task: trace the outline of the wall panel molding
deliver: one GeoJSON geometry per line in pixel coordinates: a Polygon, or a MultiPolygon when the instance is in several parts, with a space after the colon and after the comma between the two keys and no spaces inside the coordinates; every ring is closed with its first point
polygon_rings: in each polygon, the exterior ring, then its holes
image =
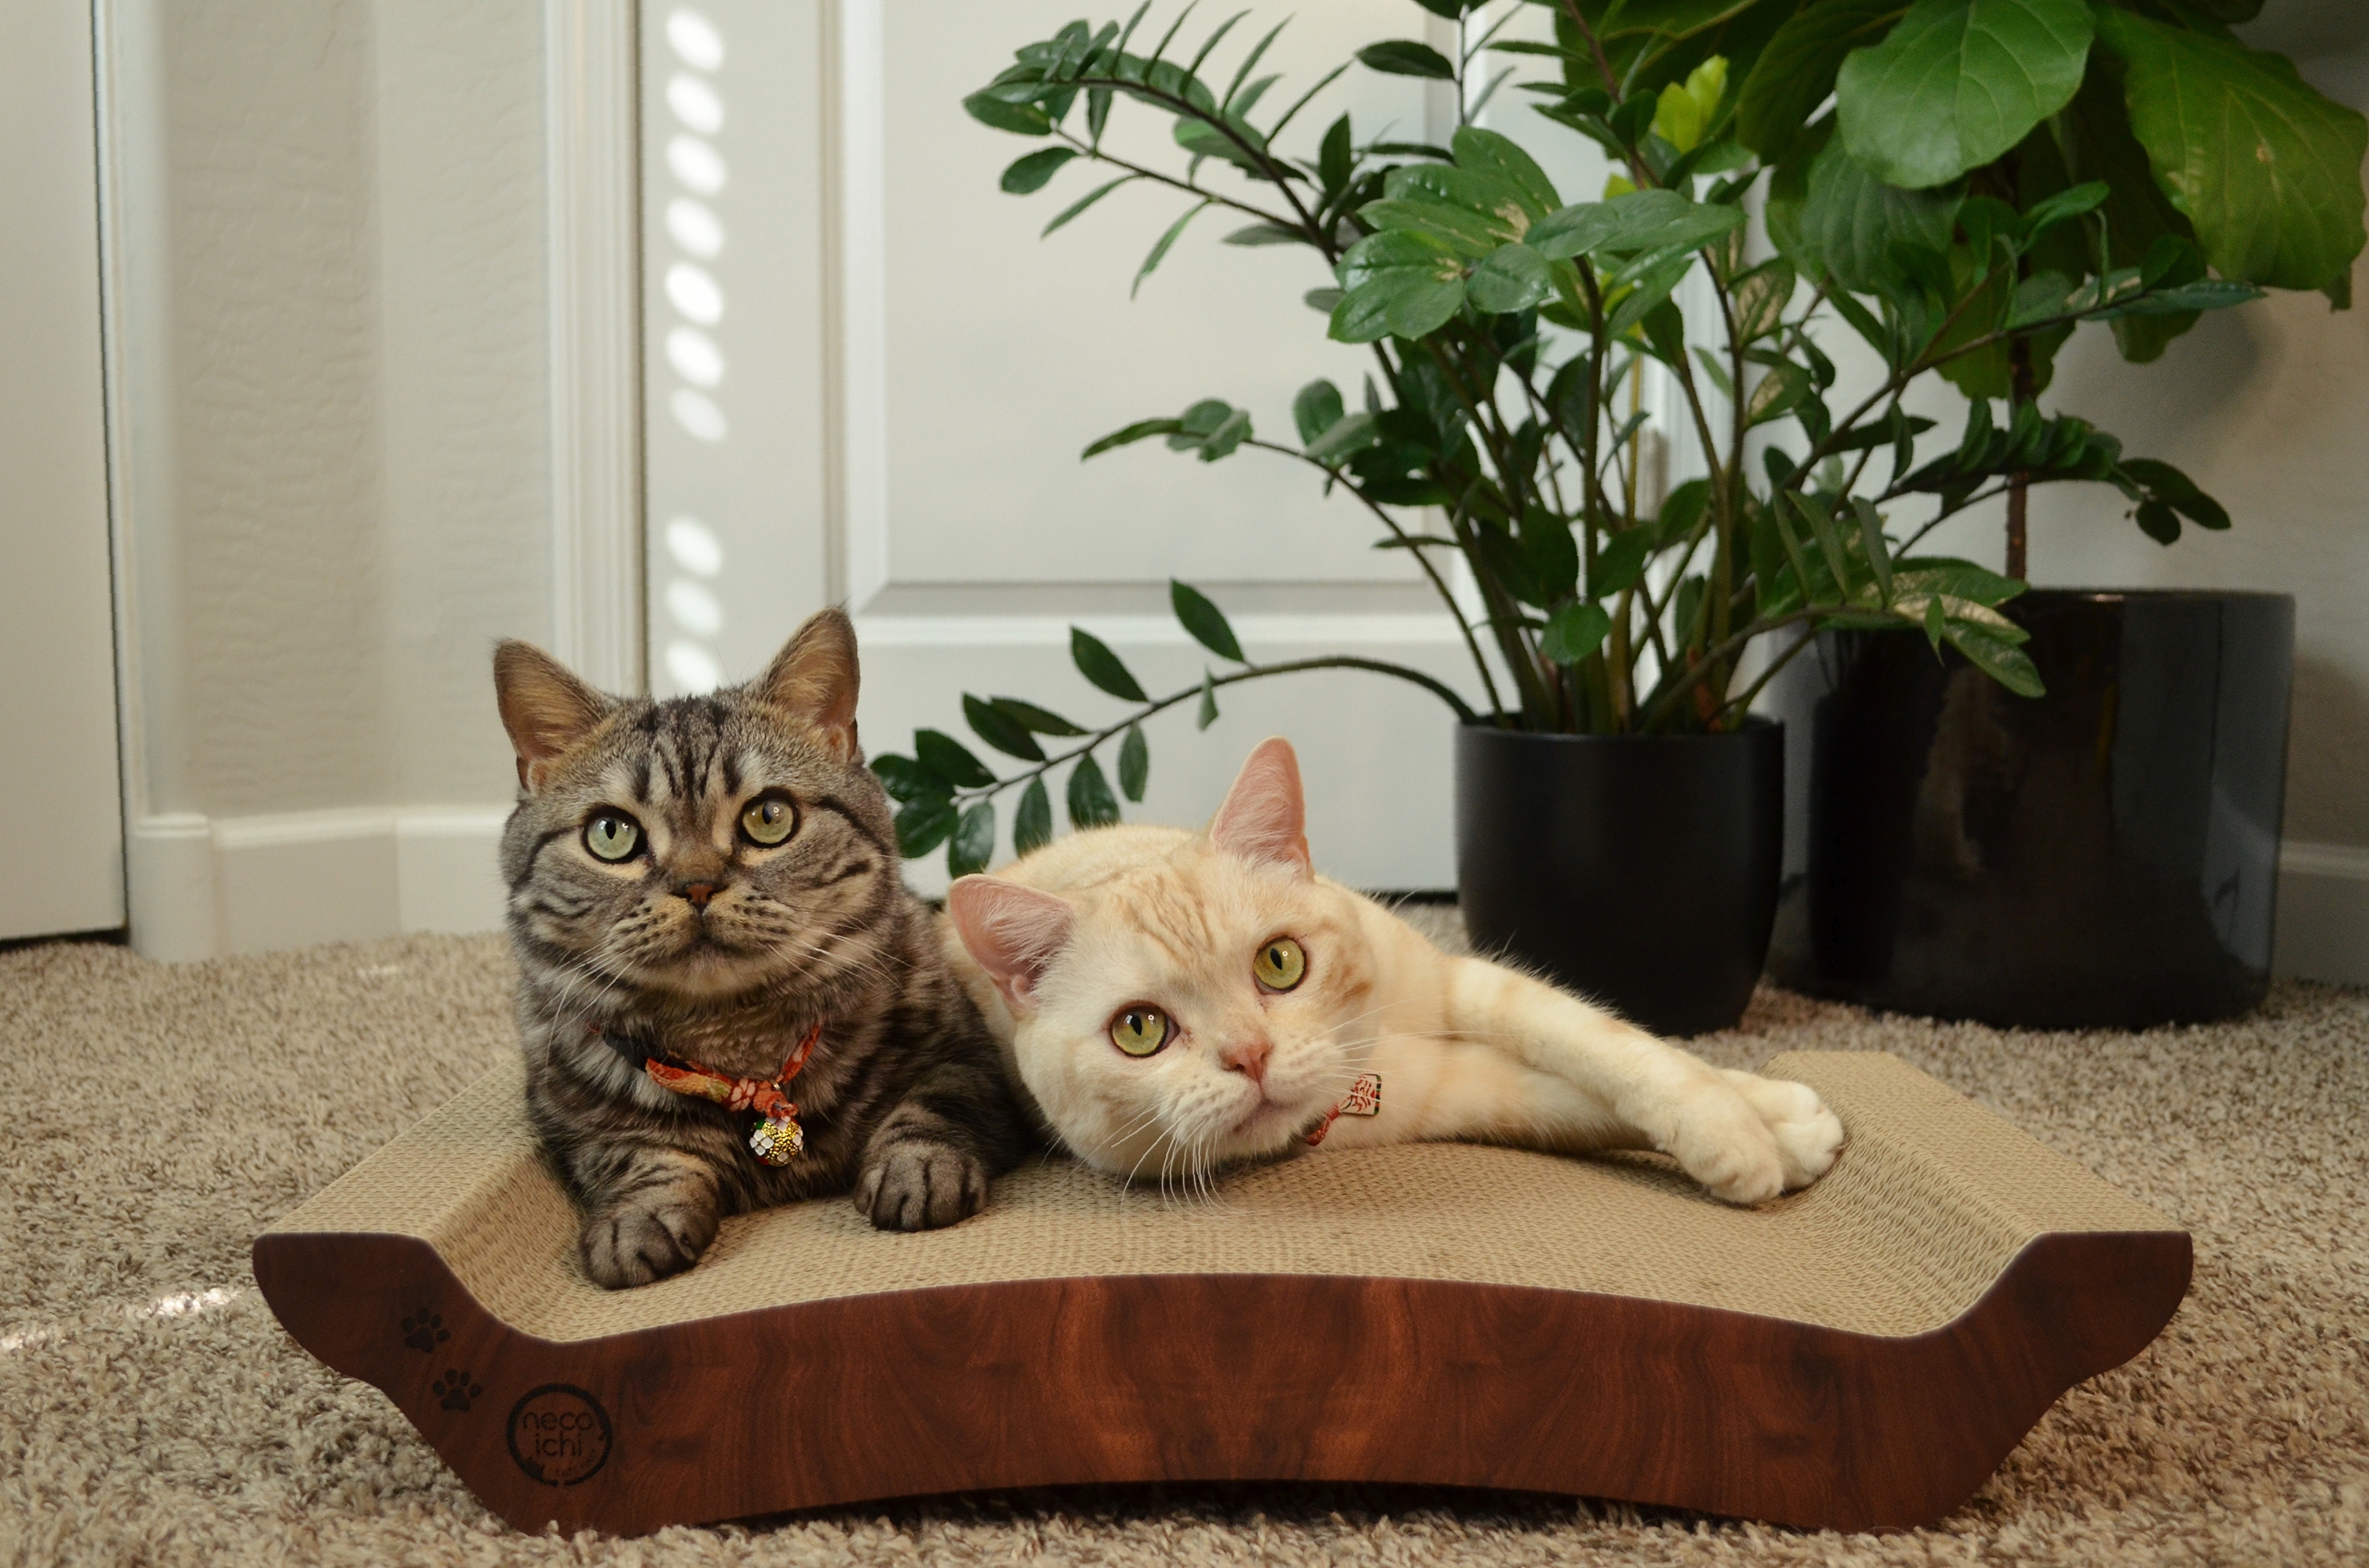
{"type": "Polygon", "coordinates": [[[546,0],[553,652],[602,689],[631,693],[646,690],[639,291],[637,8],[633,0],[546,0]]]}

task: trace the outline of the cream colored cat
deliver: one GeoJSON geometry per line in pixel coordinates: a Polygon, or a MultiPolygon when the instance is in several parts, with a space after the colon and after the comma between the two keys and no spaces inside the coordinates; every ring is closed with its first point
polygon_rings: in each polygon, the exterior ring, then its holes
{"type": "Polygon", "coordinates": [[[1296,756],[1278,738],[1255,749],[1206,833],[1133,825],[1075,833],[990,876],[957,880],[948,898],[947,954],[1056,1139],[1089,1163],[1127,1177],[1200,1176],[1217,1166],[1303,1150],[1428,1139],[1483,1140],[1562,1151],[1650,1148],[1665,1152],[1719,1198],[1749,1205],[1814,1182],[1832,1165],[1844,1140],[1840,1123],[1806,1085],[1716,1069],[1574,996],[1497,963],[1446,955],[1378,903],[1312,874],[1296,756]]]}

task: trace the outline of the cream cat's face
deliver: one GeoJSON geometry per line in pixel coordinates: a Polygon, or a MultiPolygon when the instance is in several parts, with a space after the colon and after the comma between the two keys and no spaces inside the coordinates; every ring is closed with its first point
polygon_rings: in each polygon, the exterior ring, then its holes
{"type": "Polygon", "coordinates": [[[1368,956],[1337,892],[1271,867],[1249,864],[1196,841],[1178,848],[1170,863],[1089,890],[1077,899],[1072,939],[1034,988],[1034,1013],[1017,1021],[1014,1048],[1023,1079],[1070,1149],[1095,1165],[1123,1174],[1157,1178],[1278,1152],[1333,1107],[1354,1082],[1355,1022],[1369,987],[1368,956]]]}
{"type": "Polygon", "coordinates": [[[1207,834],[1171,840],[1163,851],[1063,896],[992,876],[957,882],[949,907],[967,948],[998,984],[1013,1013],[1015,1059],[1024,1081],[1060,1139],[1079,1157],[1113,1173],[1150,1180],[1198,1175],[1220,1163],[1276,1154],[1319,1122],[1351,1087],[1370,1027],[1365,1020],[1373,971],[1351,897],[1312,877],[1307,859],[1298,774],[1287,745],[1255,753],[1207,834]]]}

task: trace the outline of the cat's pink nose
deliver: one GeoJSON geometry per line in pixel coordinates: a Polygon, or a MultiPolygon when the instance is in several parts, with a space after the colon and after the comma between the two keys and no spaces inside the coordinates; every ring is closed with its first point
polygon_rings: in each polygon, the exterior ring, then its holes
{"type": "Polygon", "coordinates": [[[1272,1049],[1271,1043],[1263,1037],[1229,1045],[1220,1051],[1220,1059],[1226,1070],[1243,1072],[1254,1082],[1262,1085],[1272,1049]]]}
{"type": "Polygon", "coordinates": [[[696,908],[704,910],[715,891],[715,884],[708,882],[693,882],[682,886],[678,892],[696,908]]]}

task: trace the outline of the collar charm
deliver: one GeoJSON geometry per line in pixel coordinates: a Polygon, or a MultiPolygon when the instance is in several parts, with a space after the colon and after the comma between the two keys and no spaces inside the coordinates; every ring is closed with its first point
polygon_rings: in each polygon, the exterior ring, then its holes
{"type": "Polygon", "coordinates": [[[1305,1144],[1312,1148],[1322,1144],[1334,1121],[1342,1116],[1372,1116],[1379,1115],[1380,1107],[1381,1080],[1379,1074],[1368,1072],[1359,1075],[1344,1099],[1326,1114],[1322,1121],[1304,1138],[1305,1144]]]}

